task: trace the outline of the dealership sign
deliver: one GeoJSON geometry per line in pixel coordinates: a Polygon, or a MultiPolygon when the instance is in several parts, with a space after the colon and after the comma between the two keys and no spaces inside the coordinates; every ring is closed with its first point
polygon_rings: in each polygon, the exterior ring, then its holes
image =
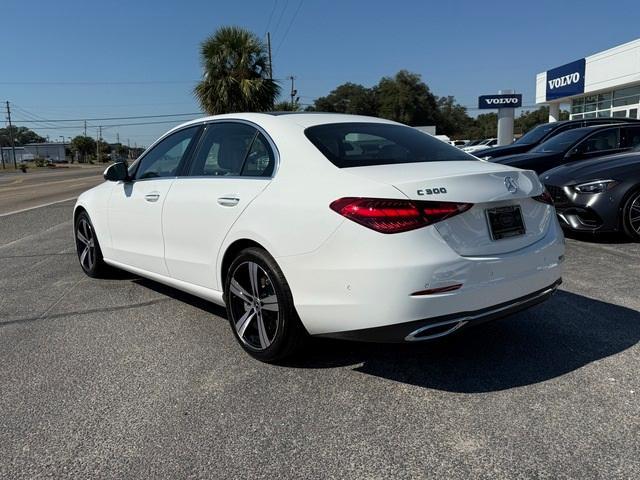
{"type": "Polygon", "coordinates": [[[510,108],[520,107],[522,104],[522,94],[496,94],[494,95],[483,95],[479,97],[478,106],[479,109],[495,109],[511,107],[510,108]]]}
{"type": "Polygon", "coordinates": [[[546,80],[546,100],[548,101],[584,93],[585,59],[581,59],[570,63],[547,71],[546,80]]]}

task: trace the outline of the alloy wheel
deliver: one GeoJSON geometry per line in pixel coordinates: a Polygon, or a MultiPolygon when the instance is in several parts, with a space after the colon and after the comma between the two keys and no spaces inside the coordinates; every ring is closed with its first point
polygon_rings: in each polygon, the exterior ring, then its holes
{"type": "Polygon", "coordinates": [[[274,286],[266,270],[256,263],[251,261],[247,261],[238,265],[232,273],[229,289],[229,296],[231,319],[238,337],[245,345],[254,350],[259,351],[267,349],[273,342],[280,326],[279,302],[274,286]]]}
{"type": "Polygon", "coordinates": [[[629,224],[631,228],[635,233],[640,235],[640,195],[637,195],[632,202],[629,209],[629,224]]]}
{"type": "Polygon", "coordinates": [[[81,218],[78,223],[76,231],[76,242],[79,259],[81,265],[85,271],[91,271],[95,265],[96,259],[96,245],[94,232],[90,224],[86,218],[81,218]]]}

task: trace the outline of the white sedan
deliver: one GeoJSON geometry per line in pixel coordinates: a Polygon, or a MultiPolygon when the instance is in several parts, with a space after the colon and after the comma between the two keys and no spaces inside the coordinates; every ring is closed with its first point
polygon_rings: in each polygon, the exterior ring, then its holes
{"type": "Polygon", "coordinates": [[[464,327],[512,313],[549,298],[561,280],[564,243],[551,200],[534,173],[483,161],[409,127],[377,118],[332,114],[299,113],[287,114],[246,113],[208,117],[182,124],[161,137],[130,166],[118,162],[105,170],[106,182],[80,195],[74,210],[75,239],[80,265],[89,276],[99,276],[109,267],[120,268],[190,293],[226,307],[231,327],[241,347],[262,361],[276,361],[292,353],[306,335],[388,342],[412,342],[445,336],[464,327]]]}
{"type": "Polygon", "coordinates": [[[465,146],[461,147],[462,151],[467,153],[471,153],[493,147],[497,145],[497,138],[490,138],[473,145],[465,146]]]}

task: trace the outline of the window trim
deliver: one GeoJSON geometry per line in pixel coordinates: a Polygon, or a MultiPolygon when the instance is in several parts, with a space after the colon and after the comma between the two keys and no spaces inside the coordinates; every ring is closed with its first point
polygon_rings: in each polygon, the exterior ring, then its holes
{"type": "MultiPolygon", "coordinates": [[[[259,125],[253,122],[244,119],[231,118],[227,119],[205,120],[200,124],[202,127],[197,144],[191,152],[188,160],[180,174],[177,178],[184,179],[204,179],[241,179],[264,180],[272,180],[276,175],[279,169],[280,163],[280,153],[275,143],[267,132],[259,125]],[[188,173],[194,159],[194,152],[197,152],[200,145],[203,140],[206,129],[209,125],[219,124],[220,123],[241,123],[252,127],[256,129],[257,133],[261,133],[266,139],[273,153],[275,165],[271,175],[265,176],[225,175],[226,176],[206,175],[189,175],[188,173]]],[[[257,137],[255,134],[252,142],[247,150],[241,171],[244,167],[245,162],[251,146],[257,137]]]]}

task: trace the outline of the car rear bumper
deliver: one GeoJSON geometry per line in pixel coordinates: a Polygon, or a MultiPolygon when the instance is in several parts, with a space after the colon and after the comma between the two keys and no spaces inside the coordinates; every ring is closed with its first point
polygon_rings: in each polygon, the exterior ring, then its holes
{"type": "Polygon", "coordinates": [[[524,296],[501,304],[475,311],[460,312],[443,316],[380,327],[317,335],[323,337],[367,342],[390,343],[396,343],[432,340],[446,336],[460,330],[486,322],[499,319],[529,308],[545,301],[553,295],[562,281],[559,279],[551,285],[540,290],[524,296]]]}
{"type": "Polygon", "coordinates": [[[291,288],[297,311],[304,326],[311,335],[342,336],[352,332],[411,323],[426,325],[427,320],[436,323],[473,312],[488,312],[497,306],[510,304],[555,284],[561,279],[564,256],[564,239],[558,222],[553,218],[543,238],[524,248],[504,254],[467,257],[459,255],[443,239],[435,228],[429,227],[397,235],[383,235],[346,220],[328,241],[312,254],[276,258],[291,288]],[[436,290],[457,285],[461,287],[448,291],[436,290]]]}

